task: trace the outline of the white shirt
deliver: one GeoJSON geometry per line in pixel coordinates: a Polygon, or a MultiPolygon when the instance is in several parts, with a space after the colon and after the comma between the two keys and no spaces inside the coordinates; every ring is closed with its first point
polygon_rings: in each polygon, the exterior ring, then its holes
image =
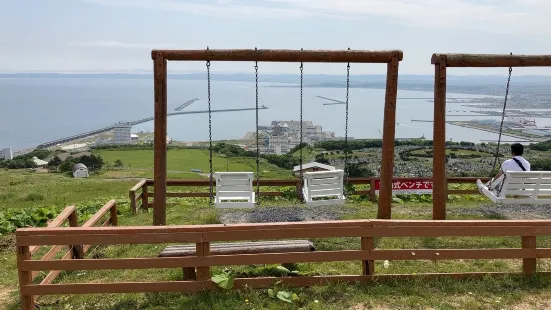
{"type": "MultiPolygon", "coordinates": [[[[523,171],[521,167],[512,159],[511,159],[504,161],[501,167],[502,171],[506,172],[509,171],[523,171]]],[[[527,161],[521,156],[514,156],[514,158],[521,162],[524,167],[526,171],[530,171],[530,163],[527,161]]]]}

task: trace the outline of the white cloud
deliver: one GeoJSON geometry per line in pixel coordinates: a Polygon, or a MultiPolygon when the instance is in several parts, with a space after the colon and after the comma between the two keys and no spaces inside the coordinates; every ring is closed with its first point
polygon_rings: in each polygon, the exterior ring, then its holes
{"type": "Polygon", "coordinates": [[[148,9],[159,9],[185,12],[198,15],[231,17],[240,18],[297,18],[309,16],[321,16],[333,18],[352,18],[363,19],[371,17],[380,17],[385,18],[390,22],[414,26],[468,29],[476,29],[489,32],[508,33],[525,33],[532,34],[551,33],[551,23],[548,17],[551,13],[551,1],[547,0],[257,0],[253,1],[237,0],[198,0],[194,2],[183,0],[80,0],[107,6],[132,7],[148,9]]]}
{"type": "Polygon", "coordinates": [[[73,46],[95,48],[123,48],[140,49],[163,48],[175,48],[182,47],[175,44],[157,44],[135,43],[128,43],[116,41],[104,41],[101,40],[97,41],[93,41],[71,42],[70,45],[73,46]]]}

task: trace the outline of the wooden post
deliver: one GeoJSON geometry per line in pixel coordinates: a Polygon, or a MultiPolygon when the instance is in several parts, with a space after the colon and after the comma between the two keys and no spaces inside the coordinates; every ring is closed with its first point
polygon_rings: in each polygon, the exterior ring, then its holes
{"type": "Polygon", "coordinates": [[[136,199],[136,194],[134,190],[132,188],[129,192],[130,206],[133,213],[134,214],[138,213],[137,212],[136,199]]]}
{"type": "Polygon", "coordinates": [[[17,246],[17,254],[18,270],[20,290],[21,306],[22,310],[34,310],[34,296],[30,295],[24,295],[23,292],[22,287],[26,285],[32,284],[32,272],[28,271],[21,271],[21,265],[23,261],[31,260],[31,256],[29,246],[17,246]]]}
{"type": "Polygon", "coordinates": [[[166,225],[166,198],[167,176],[167,62],[164,58],[163,53],[158,53],[153,50],[152,55],[154,62],[154,98],[155,102],[154,115],[154,215],[153,226],[166,225]]]}
{"type": "MultiPolygon", "coordinates": [[[[371,260],[364,261],[366,260],[362,261],[362,275],[374,275],[375,268],[374,267],[374,262],[375,261],[371,260]]],[[[374,249],[373,238],[371,237],[361,237],[361,249],[364,250],[369,250],[370,252],[374,249]]]]}
{"type": "MultiPolygon", "coordinates": [[[[84,258],[84,254],[83,245],[73,245],[71,246],[73,251],[72,257],[75,259],[82,259],[84,258]]],[[[73,211],[69,216],[69,226],[72,227],[78,227],[78,220],[77,216],[76,211],[73,211]]]]}
{"type": "Polygon", "coordinates": [[[370,186],[369,193],[370,201],[372,202],[376,202],[377,200],[376,192],[375,189],[375,185],[376,181],[375,179],[371,179],[370,182],[370,186]]]}
{"type": "Polygon", "coordinates": [[[387,75],[384,116],[384,125],[382,153],[385,154],[382,160],[380,180],[381,180],[381,186],[379,194],[378,215],[378,219],[391,219],[392,183],[394,163],[395,124],[396,122],[396,105],[398,81],[399,54],[394,54],[391,60],[387,65],[387,75]]]}
{"type": "Polygon", "coordinates": [[[149,202],[148,195],[148,186],[146,181],[142,187],[142,208],[147,210],[148,208],[148,200],[149,202]]]}
{"type": "Polygon", "coordinates": [[[300,179],[297,179],[296,185],[296,189],[297,199],[298,197],[299,201],[304,202],[303,191],[302,193],[303,184],[304,180],[300,179]]]}
{"type": "MultiPolygon", "coordinates": [[[[206,256],[210,255],[210,243],[206,242],[202,243],[197,243],[196,246],[196,255],[199,256],[206,256]]],[[[197,280],[204,281],[210,280],[210,267],[197,267],[197,280]]]]}
{"type": "Polygon", "coordinates": [[[117,205],[118,204],[114,203],[110,210],[110,217],[111,225],[114,226],[118,226],[118,218],[117,209],[117,205]]]}
{"type": "MultiPolygon", "coordinates": [[[[524,258],[523,261],[523,272],[527,275],[532,275],[536,273],[537,262],[536,258],[524,258]]],[[[523,236],[522,239],[522,248],[525,249],[536,249],[536,237],[534,236],[523,236]]]]}
{"type": "Polygon", "coordinates": [[[446,60],[444,55],[439,61],[435,63],[434,107],[433,147],[433,220],[446,220],[447,182],[445,160],[446,152],[446,137],[445,133],[446,125],[446,60]]]}

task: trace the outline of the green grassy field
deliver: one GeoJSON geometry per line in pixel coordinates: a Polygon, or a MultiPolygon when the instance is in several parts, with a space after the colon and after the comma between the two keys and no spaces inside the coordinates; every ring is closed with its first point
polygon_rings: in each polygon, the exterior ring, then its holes
{"type": "MultiPolygon", "coordinates": [[[[167,151],[167,169],[170,173],[181,174],[181,178],[201,178],[196,173],[192,173],[190,169],[200,169],[205,173],[209,173],[209,150],[177,149],[167,151]]],[[[135,170],[140,169],[144,169],[148,172],[140,175],[147,177],[152,177],[154,150],[103,150],[94,152],[100,154],[104,160],[113,166],[114,161],[120,159],[123,163],[125,168],[135,170]]],[[[245,171],[256,172],[256,163],[254,158],[231,158],[223,157],[217,154],[213,154],[213,171],[245,171]]],[[[267,178],[293,178],[292,174],[288,171],[268,163],[263,159],[260,160],[260,169],[263,176],[267,178]]]]}
{"type": "MultiPolygon", "coordinates": [[[[70,296],[46,296],[40,299],[41,309],[287,309],[515,309],[527,309],[546,308],[551,297],[551,277],[538,276],[533,278],[509,277],[457,281],[448,279],[378,282],[361,285],[328,285],[305,288],[287,288],[300,298],[293,305],[269,297],[265,289],[232,291],[217,291],[193,294],[156,293],[148,294],[113,294],[70,296]]],[[[0,211],[54,205],[60,207],[74,204],[79,208],[116,198],[121,207],[120,226],[151,225],[152,213],[143,211],[133,216],[128,207],[128,191],[137,180],[105,180],[111,178],[141,178],[151,172],[153,151],[100,151],[101,156],[110,162],[119,159],[132,166],[132,170],[109,170],[86,180],[77,180],[61,174],[33,173],[26,171],[0,171],[0,211]]],[[[453,261],[391,261],[387,269],[382,262],[376,262],[376,274],[405,273],[488,271],[521,271],[521,260],[489,260],[479,261],[457,260],[453,261]]],[[[520,238],[505,237],[476,238],[381,238],[376,240],[377,248],[397,249],[420,248],[479,248],[520,247],[520,238]]],[[[58,279],[59,283],[181,280],[181,269],[163,269],[159,270],[90,271],[63,272],[58,279]]],[[[0,237],[0,309],[18,309],[17,272],[13,234],[0,237]]],[[[168,202],[167,221],[169,225],[217,223],[220,211],[209,205],[206,199],[182,199],[170,198],[168,202]]],[[[98,256],[106,258],[129,257],[156,257],[165,245],[121,245],[95,248],[88,253],[89,257],[98,256]]],[[[294,269],[305,275],[359,274],[361,270],[360,262],[304,263],[296,264],[294,269]]],[[[195,167],[208,171],[208,154],[204,151],[188,151],[172,150],[168,153],[169,169],[185,171],[195,167]]],[[[431,201],[395,202],[392,210],[394,219],[431,219],[431,201]]],[[[449,219],[493,219],[487,216],[464,215],[454,210],[475,209],[487,201],[481,196],[454,196],[448,205],[449,219]]],[[[377,205],[351,196],[346,205],[338,208],[342,213],[341,219],[366,219],[376,217],[377,205]]],[[[359,238],[312,239],[317,250],[359,249],[359,238]]],[[[267,276],[281,273],[273,265],[261,266],[242,266],[231,269],[248,276],[267,276]]],[[[254,170],[254,160],[230,158],[230,170],[254,170]]],[[[299,204],[296,200],[262,200],[262,206],[285,206],[299,204]]],[[[262,169],[274,175],[288,175],[286,171],[264,163],[262,169]]],[[[215,169],[225,171],[225,158],[215,157],[215,169]]],[[[538,270],[550,270],[549,260],[538,260],[538,270]]],[[[550,238],[538,238],[538,246],[551,247],[550,238]]],[[[198,175],[181,172],[181,177],[198,175]]],[[[219,273],[221,268],[213,268],[213,273],[219,273]]]]}

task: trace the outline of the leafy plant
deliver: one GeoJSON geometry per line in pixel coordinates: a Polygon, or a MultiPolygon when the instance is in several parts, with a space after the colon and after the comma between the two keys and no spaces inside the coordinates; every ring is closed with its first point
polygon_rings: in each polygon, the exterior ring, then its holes
{"type": "MultiPolygon", "coordinates": [[[[269,297],[273,299],[278,298],[278,299],[288,303],[293,303],[300,300],[299,299],[298,294],[287,291],[281,290],[280,291],[279,286],[282,282],[283,281],[276,281],[273,288],[268,289],[267,293],[269,297]]],[[[279,266],[283,269],[284,267],[279,266]]]]}
{"type": "Polygon", "coordinates": [[[213,275],[210,279],[220,287],[226,290],[228,290],[233,289],[235,276],[232,270],[226,270],[222,272],[223,273],[213,275]]]}

